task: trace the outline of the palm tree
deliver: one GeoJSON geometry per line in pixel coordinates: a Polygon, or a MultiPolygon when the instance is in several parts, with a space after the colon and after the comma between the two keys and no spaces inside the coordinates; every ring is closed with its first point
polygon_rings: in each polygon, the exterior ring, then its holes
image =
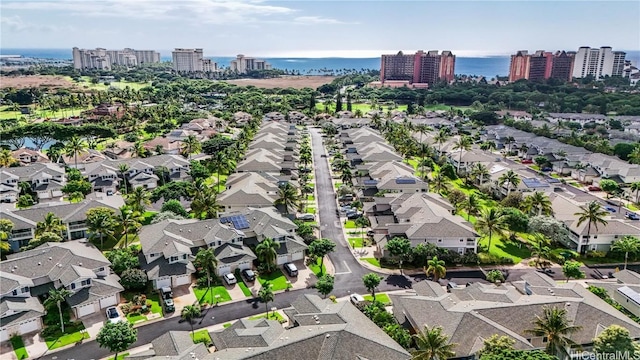
{"type": "Polygon", "coordinates": [[[189,160],[192,153],[199,153],[202,149],[202,145],[195,135],[190,135],[182,141],[182,152],[184,156],[185,154],[189,160]]]}
{"type": "Polygon", "coordinates": [[[276,262],[277,256],[277,251],[280,247],[280,243],[270,238],[266,238],[256,246],[256,254],[261,263],[267,268],[267,272],[272,272],[276,262]]]}
{"type": "Polygon", "coordinates": [[[13,159],[12,153],[10,150],[6,149],[2,149],[1,151],[0,149],[0,167],[9,167],[15,163],[18,161],[14,158],[13,159]]]}
{"type": "Polygon", "coordinates": [[[498,208],[490,207],[492,208],[487,208],[482,212],[475,225],[476,230],[488,236],[488,247],[487,252],[490,253],[492,237],[494,234],[499,236],[504,237],[507,230],[508,226],[506,222],[506,216],[498,208]]]}
{"type": "Polygon", "coordinates": [[[476,193],[472,193],[466,200],[463,205],[463,209],[467,212],[467,220],[470,221],[470,218],[473,214],[473,216],[477,215],[480,208],[481,208],[480,199],[476,193]]]}
{"type": "Polygon", "coordinates": [[[82,139],[74,135],[65,145],[65,154],[68,156],[74,156],[75,169],[77,166],[77,158],[78,154],[86,151],[87,147],[86,142],[82,139]]]}
{"type": "Polygon", "coordinates": [[[279,187],[279,191],[278,198],[275,202],[275,205],[284,205],[285,214],[289,214],[289,209],[296,209],[300,200],[299,196],[298,191],[294,186],[287,182],[279,187]]]}
{"type": "Polygon", "coordinates": [[[638,146],[628,155],[628,159],[631,164],[640,164],[640,146],[638,146]]]}
{"type": "Polygon", "coordinates": [[[232,157],[226,152],[220,151],[216,153],[211,159],[212,169],[217,175],[217,186],[221,185],[220,184],[220,175],[225,172],[229,173],[235,169],[236,164],[232,157]]]}
{"type": "Polygon", "coordinates": [[[640,181],[636,182],[635,182],[630,185],[630,189],[631,191],[636,193],[635,203],[640,203],[640,181]]]}
{"type": "Polygon", "coordinates": [[[437,281],[445,276],[446,272],[445,261],[439,260],[437,256],[434,256],[433,258],[427,261],[427,266],[425,270],[426,276],[433,275],[433,281],[437,281]]]}
{"type": "Polygon", "coordinates": [[[136,211],[142,214],[145,212],[145,205],[151,205],[151,193],[142,186],[138,186],[133,189],[126,197],[126,201],[128,206],[130,206],[132,210],[136,211]]]}
{"type": "Polygon", "coordinates": [[[303,152],[301,151],[299,159],[300,159],[300,161],[303,165],[305,170],[307,170],[307,167],[309,163],[311,163],[312,160],[311,153],[307,152],[303,152]]]}
{"type": "Polygon", "coordinates": [[[442,333],[444,328],[440,327],[435,327],[430,329],[425,325],[424,330],[417,333],[413,337],[417,349],[411,353],[413,360],[444,360],[455,356],[453,348],[458,344],[450,343],[447,335],[442,333]]]}
{"type": "Polygon", "coordinates": [[[193,200],[191,204],[191,209],[196,218],[200,219],[204,216],[205,219],[216,218],[220,209],[220,205],[217,201],[217,193],[215,188],[207,186],[202,179],[199,179],[189,187],[189,194],[193,200]]]}
{"type": "Polygon", "coordinates": [[[127,163],[121,163],[118,168],[121,176],[123,180],[124,195],[126,195],[127,191],[127,178],[126,174],[129,170],[130,169],[127,163]]]}
{"type": "Polygon", "coordinates": [[[170,176],[170,172],[168,168],[165,166],[159,166],[154,169],[154,174],[160,179],[162,187],[163,186],[164,186],[166,182],[166,179],[170,176]]]}
{"type": "Polygon", "coordinates": [[[549,241],[547,237],[540,233],[534,233],[534,241],[531,250],[532,255],[536,257],[536,269],[539,265],[542,258],[548,258],[550,253],[550,248],[548,247],[549,241]]]}
{"type": "Polygon", "coordinates": [[[140,220],[141,222],[140,214],[127,206],[124,206],[119,209],[120,213],[118,216],[117,221],[122,227],[122,233],[125,237],[124,249],[128,247],[128,236],[131,230],[138,230],[141,226],[140,220]]]}
{"type": "Polygon", "coordinates": [[[449,139],[449,135],[446,132],[441,130],[434,138],[434,140],[438,145],[438,153],[441,154],[442,154],[441,148],[444,143],[449,139]]]}
{"type": "Polygon", "coordinates": [[[435,188],[437,193],[441,193],[442,190],[446,191],[448,188],[448,180],[445,175],[439,172],[432,178],[431,182],[435,188]]]}
{"type": "Polygon", "coordinates": [[[187,305],[182,309],[181,314],[182,319],[189,322],[192,332],[192,337],[194,334],[193,323],[193,319],[194,319],[201,316],[201,310],[200,305],[196,304],[194,305],[187,305]]]}
{"type": "Polygon", "coordinates": [[[480,148],[481,150],[490,151],[496,150],[497,147],[495,142],[493,141],[484,141],[480,146],[480,148]]]}
{"type": "Polygon", "coordinates": [[[526,198],[523,203],[523,207],[528,211],[526,212],[532,212],[540,216],[544,214],[546,215],[553,214],[552,204],[548,196],[542,192],[536,191],[531,195],[526,198]]]}
{"type": "Polygon", "coordinates": [[[95,212],[88,214],[86,221],[87,228],[89,233],[90,233],[89,240],[93,241],[97,236],[100,240],[100,249],[104,251],[103,241],[104,237],[113,238],[117,224],[112,214],[105,211],[101,211],[99,212],[95,212]]]}
{"type": "Polygon", "coordinates": [[[485,178],[487,178],[488,179],[490,175],[487,166],[481,163],[474,163],[476,164],[472,165],[471,171],[471,175],[478,180],[479,185],[483,184],[485,178]]]}
{"type": "Polygon", "coordinates": [[[534,328],[529,330],[524,331],[539,337],[546,337],[547,341],[546,352],[551,355],[566,354],[567,348],[576,343],[568,336],[580,330],[580,326],[571,325],[568,319],[566,310],[562,308],[544,306],[543,309],[543,316],[536,315],[534,322],[534,328]]]}
{"type": "Polygon", "coordinates": [[[459,153],[459,159],[457,167],[457,173],[460,173],[461,160],[462,156],[463,150],[467,151],[471,149],[472,144],[472,140],[470,137],[463,135],[457,140],[454,144],[453,150],[460,150],[459,153]]]}
{"type": "Polygon", "coordinates": [[[14,225],[12,221],[8,219],[0,219],[0,252],[10,250],[10,245],[8,240],[11,235],[14,225]]]}
{"type": "Polygon", "coordinates": [[[37,223],[36,228],[35,235],[38,236],[45,232],[49,232],[61,235],[67,228],[60,217],[59,217],[52,212],[48,212],[44,217],[43,221],[37,223]]]}
{"type": "Polygon", "coordinates": [[[270,283],[266,282],[261,288],[259,291],[258,295],[261,300],[265,303],[265,307],[267,318],[268,319],[269,318],[268,303],[274,301],[274,295],[270,287],[270,283]]]}
{"type": "Polygon", "coordinates": [[[59,289],[52,289],[49,291],[47,299],[44,302],[44,306],[49,307],[55,304],[57,307],[59,312],[60,320],[61,332],[64,333],[64,322],[61,304],[70,296],[74,293],[64,287],[59,289]]]}
{"type": "Polygon", "coordinates": [[[365,240],[364,242],[365,231],[364,233],[364,228],[369,226],[371,225],[369,220],[368,217],[363,216],[359,216],[354,222],[356,226],[360,227],[361,231],[362,241],[362,246],[364,249],[365,240]]]}
{"type": "Polygon", "coordinates": [[[508,172],[502,175],[499,179],[499,185],[502,186],[507,183],[507,196],[510,194],[512,187],[517,187],[517,186],[520,182],[521,181],[519,177],[513,170],[509,170],[508,172]]]}
{"type": "MultiPolygon", "coordinates": [[[[216,272],[218,264],[218,260],[215,256],[214,249],[210,248],[205,249],[201,248],[196,255],[195,261],[200,267],[204,269],[207,277],[207,292],[211,287],[211,274],[216,272]]],[[[204,295],[206,297],[206,291],[204,295]]]]}
{"type": "Polygon", "coordinates": [[[627,270],[628,257],[629,253],[637,253],[640,249],[640,240],[636,237],[630,236],[626,236],[616,242],[611,246],[611,250],[614,251],[624,252],[625,256],[624,269],[627,270]]]}
{"type": "Polygon", "coordinates": [[[590,234],[592,223],[595,227],[597,231],[598,228],[598,224],[607,225],[608,223],[605,217],[609,215],[607,211],[602,208],[601,204],[596,201],[592,201],[587,204],[580,206],[581,211],[574,214],[579,217],[577,226],[581,226],[586,220],[588,224],[587,229],[587,239],[590,239],[590,234]]]}
{"type": "Polygon", "coordinates": [[[420,162],[421,170],[421,174],[424,179],[426,177],[425,166],[425,160],[427,156],[431,156],[432,152],[432,147],[427,144],[421,142],[418,147],[418,153],[420,154],[421,158],[421,164],[420,162]]]}

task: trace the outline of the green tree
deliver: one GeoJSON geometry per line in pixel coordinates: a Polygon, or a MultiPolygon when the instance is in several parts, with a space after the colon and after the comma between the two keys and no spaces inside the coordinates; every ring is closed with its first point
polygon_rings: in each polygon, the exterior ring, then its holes
{"type": "Polygon", "coordinates": [[[121,163],[118,167],[119,172],[123,182],[122,186],[119,189],[124,190],[123,195],[126,195],[128,186],[127,173],[130,169],[128,165],[125,163],[121,163]]]}
{"type": "Polygon", "coordinates": [[[34,205],[35,203],[34,199],[33,199],[32,195],[28,194],[20,195],[16,203],[16,207],[20,209],[22,209],[30,207],[34,205]]]}
{"type": "Polygon", "coordinates": [[[620,189],[618,185],[615,181],[608,179],[602,179],[600,182],[600,187],[606,194],[607,192],[607,198],[610,198],[610,195],[615,193],[619,191],[620,189]]]}
{"type": "Polygon", "coordinates": [[[60,235],[64,231],[66,231],[67,227],[63,222],[62,219],[52,212],[48,212],[44,217],[43,221],[37,223],[36,228],[35,235],[38,236],[46,232],[54,233],[60,235]]]}
{"type": "Polygon", "coordinates": [[[490,337],[483,340],[483,347],[478,353],[479,357],[480,356],[491,354],[499,354],[505,351],[509,351],[514,349],[513,346],[515,344],[515,340],[508,336],[500,336],[495,334],[490,337]]]}
{"type": "Polygon", "coordinates": [[[137,248],[133,246],[127,248],[121,248],[112,250],[107,253],[106,257],[111,263],[111,269],[118,275],[122,274],[125,270],[134,268],[138,268],[140,265],[139,261],[137,248]]]}
{"type": "Polygon", "coordinates": [[[180,201],[173,199],[171,199],[165,202],[164,202],[161,208],[161,212],[169,211],[184,218],[188,218],[188,213],[184,208],[180,202],[180,201]]]}
{"type": "Polygon", "coordinates": [[[13,157],[13,156],[11,151],[7,149],[1,149],[0,152],[0,167],[10,167],[18,161],[13,157]]]}
{"type": "Polygon", "coordinates": [[[133,231],[138,231],[142,225],[141,224],[141,214],[127,206],[124,206],[119,209],[121,214],[118,214],[117,221],[122,228],[122,233],[125,237],[124,248],[128,247],[128,235],[133,231]]]}
{"type": "Polygon", "coordinates": [[[450,343],[447,335],[443,333],[443,328],[439,327],[429,328],[425,325],[424,329],[413,336],[416,346],[416,350],[411,353],[413,360],[444,360],[455,356],[455,352],[453,350],[457,344],[450,343]]]}
{"type": "Polygon", "coordinates": [[[75,167],[77,170],[78,166],[77,156],[81,153],[86,152],[87,147],[87,143],[82,139],[74,135],[71,139],[69,139],[65,145],[65,154],[68,156],[74,156],[74,161],[75,167]]]}
{"type": "Polygon", "coordinates": [[[64,288],[59,289],[51,289],[48,294],[48,296],[44,302],[44,305],[49,308],[56,304],[59,313],[60,321],[61,332],[64,333],[64,322],[62,310],[62,304],[67,298],[74,293],[64,288]]]}
{"type": "Polygon", "coordinates": [[[214,249],[212,248],[202,248],[198,250],[196,255],[195,262],[199,268],[202,268],[205,272],[207,279],[207,291],[203,297],[204,298],[211,287],[211,282],[212,274],[215,274],[217,269],[218,264],[218,260],[215,256],[214,249]]]}
{"type": "Polygon", "coordinates": [[[411,244],[409,240],[405,238],[395,237],[388,241],[385,247],[388,252],[389,252],[391,256],[398,258],[399,262],[399,266],[402,274],[402,266],[403,262],[411,253],[411,244]]]}
{"type": "Polygon", "coordinates": [[[552,215],[553,211],[552,204],[548,196],[542,192],[537,191],[532,194],[526,197],[522,205],[523,209],[530,214],[539,215],[537,216],[546,215],[552,215]]]}
{"type": "Polygon", "coordinates": [[[364,247],[365,242],[364,237],[365,237],[365,233],[364,228],[369,226],[371,225],[369,220],[368,217],[364,216],[359,216],[361,217],[356,218],[354,222],[356,226],[358,226],[361,230],[362,243],[362,247],[364,247]]]}
{"type": "Polygon", "coordinates": [[[89,240],[94,241],[97,237],[100,241],[100,249],[104,251],[104,244],[103,242],[104,238],[114,238],[115,230],[117,226],[115,218],[116,216],[114,211],[108,208],[101,207],[89,209],[86,213],[86,224],[88,228],[89,240]]]}
{"type": "Polygon", "coordinates": [[[494,269],[487,272],[486,277],[487,281],[491,282],[492,283],[496,283],[499,281],[503,282],[505,280],[502,271],[501,271],[497,269],[494,269]]]}
{"type": "Polygon", "coordinates": [[[62,242],[63,240],[61,236],[59,234],[50,232],[44,232],[31,239],[29,242],[28,248],[34,248],[39,246],[45,243],[52,242],[62,242]]]}
{"type": "Polygon", "coordinates": [[[491,207],[483,210],[475,225],[476,230],[488,236],[488,243],[487,252],[490,253],[491,249],[492,236],[496,235],[501,237],[505,236],[507,229],[506,217],[501,210],[491,207]]]}
{"type": "Polygon", "coordinates": [[[186,158],[190,159],[192,153],[199,153],[202,149],[202,145],[195,135],[190,135],[182,141],[182,146],[181,144],[182,152],[183,156],[188,157],[186,158]]]}
{"type": "Polygon", "coordinates": [[[193,320],[201,316],[201,309],[198,303],[193,305],[187,305],[182,309],[181,314],[181,318],[186,321],[188,321],[191,327],[192,335],[193,337],[194,333],[193,324],[193,320]]]}
{"type": "Polygon", "coordinates": [[[587,204],[580,206],[581,211],[574,214],[579,217],[577,225],[579,226],[586,221],[588,225],[587,226],[587,239],[590,239],[591,226],[594,225],[597,230],[598,228],[598,224],[607,225],[608,223],[605,217],[609,215],[607,211],[603,209],[600,203],[596,201],[592,201],[587,204]]]}
{"type": "Polygon", "coordinates": [[[208,186],[201,178],[192,183],[188,190],[189,194],[193,200],[191,204],[191,209],[195,218],[199,219],[204,218],[208,219],[213,218],[217,218],[218,212],[220,210],[220,206],[217,200],[217,194],[215,188],[208,186]]]}
{"type": "Polygon", "coordinates": [[[630,190],[636,194],[635,197],[635,203],[638,204],[640,203],[640,181],[636,182],[635,182],[630,185],[630,190]]]}
{"type": "Polygon", "coordinates": [[[61,191],[65,194],[71,197],[71,195],[75,193],[80,193],[82,196],[82,200],[84,197],[92,192],[92,184],[83,179],[81,180],[77,180],[69,181],[62,187],[61,191]]]}
{"type": "Polygon", "coordinates": [[[624,236],[621,240],[615,241],[611,247],[611,251],[615,251],[620,252],[625,254],[624,268],[626,271],[628,260],[628,255],[637,253],[640,249],[640,241],[637,237],[629,236],[624,236]]]}
{"type": "Polygon", "coordinates": [[[433,281],[437,282],[439,279],[445,277],[446,273],[445,261],[439,260],[437,256],[434,256],[433,258],[427,261],[427,267],[425,268],[425,272],[426,276],[433,275],[433,281]]]}
{"type": "Polygon", "coordinates": [[[285,212],[285,214],[289,214],[289,209],[296,209],[300,200],[299,196],[298,191],[294,186],[287,182],[279,187],[278,198],[275,202],[275,205],[283,205],[285,212]]]}
{"type": "Polygon", "coordinates": [[[151,205],[151,194],[148,190],[141,186],[136,187],[130,192],[126,196],[126,203],[132,210],[141,214],[145,212],[145,206],[151,205]]]}
{"type": "Polygon", "coordinates": [[[375,290],[376,288],[380,283],[382,279],[378,274],[374,273],[369,273],[365,275],[364,275],[362,279],[364,285],[371,294],[374,302],[376,299],[375,290]]]}
{"type": "Polygon", "coordinates": [[[335,250],[336,244],[331,240],[326,238],[323,238],[312,241],[308,248],[309,254],[320,258],[320,270],[322,275],[323,267],[324,257],[335,250]]]}
{"type": "Polygon", "coordinates": [[[467,214],[467,221],[470,221],[470,217],[472,216],[476,216],[479,212],[480,208],[481,208],[480,199],[477,194],[473,193],[469,195],[469,196],[463,204],[463,209],[467,214]]]}
{"type": "Polygon", "coordinates": [[[120,276],[121,277],[120,282],[123,287],[128,290],[144,290],[147,284],[148,279],[145,271],[140,269],[132,268],[124,270],[120,276]]]}
{"type": "Polygon", "coordinates": [[[120,322],[107,322],[100,330],[96,338],[96,340],[100,347],[109,349],[109,351],[114,353],[114,359],[118,359],[118,354],[128,349],[131,345],[137,341],[137,330],[133,328],[132,324],[126,321],[122,321],[120,322]]]}
{"type": "Polygon", "coordinates": [[[603,330],[593,341],[594,351],[597,354],[603,354],[611,355],[611,358],[615,358],[617,354],[628,354],[629,358],[633,358],[636,353],[640,350],[638,344],[631,339],[629,331],[625,328],[614,324],[603,330]]]}
{"type": "Polygon", "coordinates": [[[568,347],[576,344],[571,340],[570,335],[580,330],[580,326],[571,325],[568,319],[566,310],[562,308],[544,306],[542,316],[537,315],[533,323],[535,327],[524,331],[527,333],[540,337],[546,337],[547,341],[546,352],[551,355],[566,354],[568,347]]]}
{"type": "Polygon", "coordinates": [[[536,257],[535,263],[537,268],[540,264],[542,258],[549,259],[550,255],[550,249],[548,246],[550,242],[548,238],[544,235],[540,233],[534,233],[534,240],[531,249],[532,256],[536,257]]]}
{"type": "Polygon", "coordinates": [[[447,195],[447,197],[449,201],[454,208],[455,211],[457,212],[460,205],[465,203],[464,202],[467,200],[467,196],[462,191],[457,189],[452,189],[447,195]]]}
{"type": "Polygon", "coordinates": [[[269,302],[275,301],[274,300],[274,294],[270,287],[270,284],[266,281],[261,288],[258,293],[258,297],[259,297],[261,301],[265,303],[265,309],[267,317],[268,319],[269,317],[269,311],[268,306],[269,302]]]}
{"type": "Polygon", "coordinates": [[[228,174],[235,169],[236,163],[232,156],[231,157],[227,151],[220,151],[213,154],[212,158],[210,159],[212,166],[213,171],[216,173],[217,179],[217,186],[221,186],[221,182],[220,178],[221,174],[226,173],[228,174]]]}
{"type": "Polygon", "coordinates": [[[0,218],[0,253],[11,250],[10,249],[9,239],[11,235],[14,225],[12,221],[8,219],[0,218]]]}
{"type": "Polygon", "coordinates": [[[459,150],[459,157],[457,167],[457,173],[460,174],[460,170],[462,159],[462,157],[463,151],[467,151],[470,150],[473,143],[472,139],[470,137],[463,135],[455,141],[453,148],[453,150],[459,150]]]}
{"type": "Polygon", "coordinates": [[[318,292],[322,294],[324,298],[333,290],[334,284],[334,277],[328,274],[325,274],[318,279],[315,286],[318,291],[318,292]]]}
{"type": "Polygon", "coordinates": [[[538,350],[505,350],[494,353],[489,353],[483,354],[480,358],[480,360],[558,360],[558,357],[554,355],[550,355],[542,351],[538,350]]]}
{"type": "Polygon", "coordinates": [[[520,180],[521,181],[519,177],[513,170],[509,170],[509,171],[505,173],[499,178],[498,182],[500,186],[507,184],[507,196],[511,193],[512,187],[516,187],[520,184],[520,180]]]}
{"type": "Polygon", "coordinates": [[[570,260],[571,261],[567,261],[563,264],[562,269],[563,273],[567,279],[567,283],[571,278],[576,279],[580,279],[585,278],[585,274],[581,269],[581,263],[576,261],[570,260]]]}
{"type": "Polygon", "coordinates": [[[391,324],[384,327],[383,329],[387,335],[391,337],[395,341],[405,349],[409,349],[412,343],[412,339],[411,335],[409,331],[398,324],[391,324]]]}
{"type": "Polygon", "coordinates": [[[270,238],[264,238],[256,247],[256,254],[262,265],[265,266],[267,272],[270,273],[273,271],[276,265],[277,251],[280,247],[280,243],[275,241],[270,238]]]}

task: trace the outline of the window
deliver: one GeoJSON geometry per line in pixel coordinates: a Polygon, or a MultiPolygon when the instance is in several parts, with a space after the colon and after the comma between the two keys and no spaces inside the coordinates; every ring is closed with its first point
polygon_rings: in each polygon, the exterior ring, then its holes
{"type": "Polygon", "coordinates": [[[22,294],[23,293],[29,292],[29,287],[23,287],[21,290],[22,294]]]}
{"type": "Polygon", "coordinates": [[[170,258],[170,262],[174,262],[179,260],[179,257],[177,256],[173,256],[171,257],[170,258]]]}
{"type": "Polygon", "coordinates": [[[461,239],[458,241],[463,242],[464,242],[464,239],[461,239]]]}
{"type": "Polygon", "coordinates": [[[13,296],[17,295],[17,289],[12,291],[12,295],[15,295],[13,296]]]}
{"type": "Polygon", "coordinates": [[[98,269],[98,272],[102,272],[106,269],[103,267],[102,267],[98,269]]]}
{"type": "Polygon", "coordinates": [[[442,239],[438,239],[437,241],[438,243],[442,243],[444,241],[442,239]]]}
{"type": "Polygon", "coordinates": [[[155,253],[152,253],[148,256],[151,258],[155,257],[155,253]]]}
{"type": "Polygon", "coordinates": [[[543,343],[547,343],[548,342],[548,338],[546,336],[544,337],[543,337],[542,341],[543,343]]]}
{"type": "Polygon", "coordinates": [[[81,282],[81,286],[86,286],[91,284],[91,279],[86,279],[88,280],[84,280],[81,282]]]}
{"type": "Polygon", "coordinates": [[[183,254],[182,258],[185,259],[187,259],[187,255],[185,254],[183,254]]]}
{"type": "Polygon", "coordinates": [[[76,287],[75,283],[72,283],[70,286],[71,290],[75,289],[76,287]]]}

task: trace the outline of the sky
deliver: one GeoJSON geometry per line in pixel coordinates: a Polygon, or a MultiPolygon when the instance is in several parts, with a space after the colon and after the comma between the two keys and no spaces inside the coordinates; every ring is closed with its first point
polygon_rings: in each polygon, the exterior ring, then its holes
{"type": "Polygon", "coordinates": [[[615,50],[640,50],[640,0],[612,1],[561,0],[463,1],[452,0],[444,1],[309,0],[281,1],[251,0],[1,0],[0,5],[0,48],[100,48],[118,49],[126,47],[158,50],[165,54],[175,47],[203,48],[205,56],[234,56],[240,53],[251,56],[276,57],[376,57],[383,53],[421,50],[452,50],[457,56],[478,56],[511,54],[517,50],[576,50],[581,46],[611,46],[615,50]]]}

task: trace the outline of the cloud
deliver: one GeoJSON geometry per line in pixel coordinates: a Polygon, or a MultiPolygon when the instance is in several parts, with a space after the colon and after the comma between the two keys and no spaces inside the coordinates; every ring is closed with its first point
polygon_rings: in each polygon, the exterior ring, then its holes
{"type": "Polygon", "coordinates": [[[302,16],[294,18],[294,22],[298,24],[308,25],[325,24],[349,24],[346,22],[344,22],[336,19],[317,16],[302,16]]]}
{"type": "Polygon", "coordinates": [[[0,19],[0,23],[3,29],[6,29],[12,32],[49,32],[68,31],[74,29],[70,26],[64,26],[62,27],[54,25],[46,25],[27,22],[23,20],[20,16],[14,15],[15,16],[1,17],[0,19]]]}

